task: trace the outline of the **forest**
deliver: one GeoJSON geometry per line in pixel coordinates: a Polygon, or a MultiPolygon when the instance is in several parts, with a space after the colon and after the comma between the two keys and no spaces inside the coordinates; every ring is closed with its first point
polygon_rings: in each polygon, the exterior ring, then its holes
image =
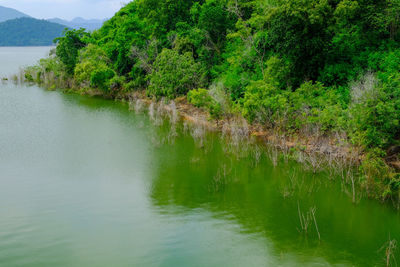
{"type": "Polygon", "coordinates": [[[390,162],[396,162],[399,150],[400,122],[400,0],[136,0],[127,4],[98,30],[86,33],[85,29],[66,31],[64,36],[56,39],[57,47],[54,56],[40,61],[37,77],[27,74],[29,79],[41,81],[46,73],[52,73],[52,78],[67,81],[65,86],[81,90],[99,90],[105,96],[114,97],[136,91],[145,91],[147,96],[156,100],[186,96],[189,102],[209,112],[212,119],[239,113],[251,123],[289,135],[308,136],[318,135],[337,136],[363,151],[363,160],[359,167],[363,174],[359,183],[367,189],[369,196],[383,200],[399,196],[400,175],[390,162]]]}

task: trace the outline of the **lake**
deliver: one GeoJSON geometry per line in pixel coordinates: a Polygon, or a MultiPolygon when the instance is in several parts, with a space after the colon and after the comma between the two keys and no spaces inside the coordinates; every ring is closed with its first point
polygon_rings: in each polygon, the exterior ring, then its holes
{"type": "MultiPolygon", "coordinates": [[[[353,205],[351,194],[337,181],[332,181],[328,172],[316,174],[296,162],[281,160],[276,165],[263,147],[257,146],[257,161],[250,155],[240,157],[227,151],[229,146],[215,133],[205,133],[202,146],[185,124],[179,123],[173,135],[168,121],[155,123],[146,112],[131,112],[127,104],[96,98],[45,90],[34,86],[13,84],[12,81],[0,83],[0,266],[295,266],[385,266],[385,249],[389,240],[400,240],[400,216],[391,205],[383,205],[375,201],[363,199],[353,205]],[[309,221],[307,233],[302,229],[298,213],[305,215],[315,206],[314,215],[309,221]]],[[[19,68],[34,63],[50,50],[46,47],[19,48],[0,48],[0,78],[18,72],[19,68]]],[[[399,262],[400,250],[394,255],[399,262]]]]}

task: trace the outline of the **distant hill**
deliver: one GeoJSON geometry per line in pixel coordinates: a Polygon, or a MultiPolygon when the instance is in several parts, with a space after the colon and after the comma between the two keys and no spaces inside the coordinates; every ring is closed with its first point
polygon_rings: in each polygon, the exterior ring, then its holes
{"type": "Polygon", "coordinates": [[[5,21],[14,19],[24,17],[30,17],[30,16],[18,11],[14,9],[1,6],[0,7],[0,22],[4,22],[5,21]]]}
{"type": "Polygon", "coordinates": [[[66,26],[44,20],[39,20],[31,18],[19,18],[0,23],[0,46],[45,46],[52,45],[55,38],[62,36],[63,31],[66,27],[66,26]]]}
{"type": "Polygon", "coordinates": [[[88,20],[78,17],[70,21],[65,20],[57,18],[48,19],[48,21],[68,26],[68,27],[76,29],[83,28],[87,30],[92,31],[101,28],[105,20],[94,19],[90,19],[88,20]]]}

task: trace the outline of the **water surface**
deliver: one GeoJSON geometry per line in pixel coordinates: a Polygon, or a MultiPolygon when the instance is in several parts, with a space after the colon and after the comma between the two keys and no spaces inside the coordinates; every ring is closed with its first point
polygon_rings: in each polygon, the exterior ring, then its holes
{"type": "MultiPolygon", "coordinates": [[[[178,137],[171,139],[168,125],[155,126],[146,115],[129,111],[127,105],[105,100],[45,90],[32,86],[15,85],[11,83],[0,84],[0,266],[384,266],[384,247],[389,238],[400,240],[400,221],[397,211],[373,201],[363,200],[353,206],[350,195],[343,191],[340,184],[329,181],[327,174],[314,174],[293,162],[280,162],[275,168],[264,152],[258,165],[249,157],[239,159],[234,155],[224,153],[225,148],[217,134],[208,134],[205,147],[200,147],[189,134],[181,133],[182,125],[178,126],[178,137]],[[298,204],[303,212],[316,206],[316,218],[321,236],[320,242],[315,227],[311,225],[307,235],[300,232],[298,204]]],[[[31,64],[46,54],[49,48],[0,48],[0,77],[16,72],[21,65],[31,64]]]]}

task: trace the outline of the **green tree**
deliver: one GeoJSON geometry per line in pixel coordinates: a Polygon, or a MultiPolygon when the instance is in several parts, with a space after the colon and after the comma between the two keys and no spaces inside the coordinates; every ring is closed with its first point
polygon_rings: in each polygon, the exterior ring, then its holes
{"type": "Polygon", "coordinates": [[[135,1],[128,4],[124,7],[112,18],[104,23],[104,25],[99,31],[92,33],[96,43],[104,50],[111,61],[115,70],[121,75],[128,75],[131,71],[136,62],[131,57],[131,52],[132,46],[143,48],[145,46],[147,38],[144,32],[143,20],[138,17],[138,7],[136,1],[135,1]]]}
{"type": "Polygon", "coordinates": [[[202,87],[205,83],[204,72],[199,64],[195,62],[191,53],[179,54],[176,50],[164,49],[157,58],[154,64],[154,71],[149,75],[150,83],[148,90],[148,94],[160,97],[165,97],[172,98],[177,96],[186,94],[191,89],[202,87]]]}
{"type": "Polygon", "coordinates": [[[78,61],[78,56],[79,50],[86,46],[89,42],[90,34],[83,29],[76,30],[74,29],[72,30],[64,30],[64,36],[55,39],[55,42],[57,42],[56,54],[59,59],[63,62],[66,67],[68,73],[73,75],[74,69],[78,61]]]}
{"type": "Polygon", "coordinates": [[[319,71],[324,66],[324,60],[332,35],[329,25],[332,24],[333,12],[334,10],[329,1],[323,0],[293,0],[286,1],[267,10],[267,32],[269,48],[283,58],[288,57],[292,63],[292,75],[297,78],[296,84],[301,83],[305,79],[310,79],[314,80],[318,77],[319,71]]]}
{"type": "Polygon", "coordinates": [[[93,87],[98,88],[105,92],[109,91],[111,82],[111,79],[116,75],[114,71],[110,68],[106,66],[101,66],[93,71],[91,74],[90,81],[90,85],[93,87]]]}
{"type": "Polygon", "coordinates": [[[79,62],[76,66],[74,70],[74,77],[76,82],[81,86],[86,86],[90,85],[92,74],[95,70],[100,69],[105,69],[110,62],[105,52],[99,47],[93,44],[89,44],[88,46],[84,48],[79,51],[79,62]]]}

